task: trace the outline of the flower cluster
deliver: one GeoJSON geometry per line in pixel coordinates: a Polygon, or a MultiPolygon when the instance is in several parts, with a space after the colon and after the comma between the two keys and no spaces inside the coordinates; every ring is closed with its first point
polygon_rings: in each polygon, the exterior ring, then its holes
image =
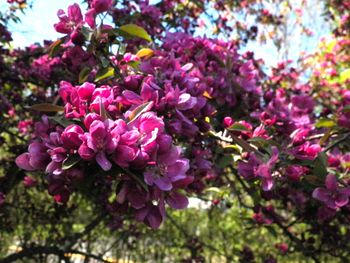
{"type": "MultiPolygon", "coordinates": [[[[84,15],[77,4],[71,5],[66,13],[60,9],[55,29],[66,37],[47,45],[50,55],[44,54],[38,46],[27,48],[33,59],[19,65],[20,75],[52,87],[59,83],[59,90],[32,89],[39,103],[47,97],[57,105],[37,105],[36,109],[48,107],[63,114],[45,116],[31,128],[32,122],[28,115],[15,122],[22,135],[32,135],[27,152],[17,156],[16,164],[26,171],[40,171],[46,174],[47,190],[57,203],[67,204],[77,194],[82,194],[95,202],[102,210],[107,211],[111,220],[108,226],[114,230],[130,215],[153,228],[158,228],[166,216],[166,204],[175,209],[187,208],[188,195],[206,195],[205,188],[213,186],[218,195],[208,195],[212,205],[220,209],[231,204],[225,198],[228,187],[232,188],[242,207],[249,207],[246,196],[252,200],[252,223],[258,227],[293,225],[292,218],[319,227],[314,233],[332,220],[338,220],[349,211],[349,182],[347,178],[349,158],[347,143],[350,96],[345,87],[348,83],[346,70],[338,65],[337,51],[345,50],[349,42],[345,40],[340,41],[328,51],[313,73],[314,83],[300,83],[301,72],[291,66],[291,62],[280,63],[272,72],[272,77],[264,74],[251,51],[240,55],[238,42],[226,42],[181,32],[163,34],[161,16],[175,3],[163,0],[159,5],[150,5],[145,1],[124,4],[120,7],[110,0],[88,0],[88,11],[84,15]],[[98,23],[102,13],[112,15],[119,27],[128,23],[132,30],[128,32],[98,23]],[[329,84],[337,88],[330,92],[325,89],[329,84]],[[130,26],[128,12],[135,15],[130,26]],[[146,42],[153,38],[158,40],[151,46],[146,42]],[[335,78],[343,79],[343,83],[336,83],[335,78]],[[321,86],[321,92],[314,92],[321,86]]],[[[22,182],[27,190],[40,182],[27,173],[22,182]]],[[[16,107],[10,103],[5,108],[9,116],[16,116],[16,107]]],[[[275,246],[283,253],[287,253],[289,244],[280,243],[275,246]]],[[[268,11],[264,10],[265,20],[274,18],[268,11]]],[[[215,3],[220,8],[225,8],[225,2],[215,3]]],[[[0,196],[0,203],[4,202],[6,192],[0,196]]],[[[344,55],[342,63],[346,64],[350,60],[344,55]]],[[[20,56],[20,51],[12,51],[13,56],[20,56]]],[[[192,25],[188,24],[185,31],[189,32],[192,25]]]]}
{"type": "Polygon", "coordinates": [[[124,174],[123,179],[115,178],[123,186],[118,194],[117,203],[130,205],[135,211],[136,217],[144,221],[154,228],[158,227],[164,216],[163,208],[164,200],[173,208],[181,209],[187,207],[187,199],[179,191],[192,181],[186,174],[189,168],[189,160],[182,157],[180,147],[174,145],[172,137],[166,133],[163,119],[157,116],[155,112],[149,111],[153,104],[139,112],[139,108],[122,113],[116,110],[119,102],[113,97],[114,89],[108,86],[95,87],[94,83],[85,83],[80,86],[75,86],[63,81],[59,92],[65,104],[66,118],[79,118],[82,122],[71,124],[65,127],[50,122],[48,117],[43,117],[42,121],[35,124],[35,138],[28,148],[28,152],[22,154],[15,160],[18,166],[28,171],[39,170],[44,171],[47,175],[49,193],[54,196],[56,201],[64,203],[68,201],[70,195],[78,185],[82,183],[88,173],[85,168],[95,163],[107,174],[116,174],[114,167],[124,174]],[[115,116],[109,118],[105,114],[115,116]],[[154,205],[155,201],[159,205],[154,205]]]}

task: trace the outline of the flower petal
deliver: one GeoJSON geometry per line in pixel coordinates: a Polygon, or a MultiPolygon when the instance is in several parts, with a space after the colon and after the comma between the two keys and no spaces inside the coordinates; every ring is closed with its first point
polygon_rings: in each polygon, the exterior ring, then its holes
{"type": "Polygon", "coordinates": [[[187,197],[177,192],[173,192],[169,194],[170,195],[166,198],[166,202],[170,205],[169,206],[175,209],[183,209],[187,207],[189,203],[187,197]]]}
{"type": "Polygon", "coordinates": [[[15,161],[17,166],[22,169],[28,171],[32,171],[36,170],[35,168],[31,166],[29,161],[30,159],[30,154],[28,153],[23,153],[17,157],[15,161]]]}
{"type": "Polygon", "coordinates": [[[170,191],[172,188],[172,184],[170,179],[166,177],[163,177],[156,179],[154,182],[158,187],[160,190],[166,191],[170,191]]]}
{"type": "Polygon", "coordinates": [[[96,156],[96,160],[97,162],[104,171],[107,171],[111,169],[112,165],[111,163],[107,158],[104,152],[99,152],[96,156]]]}
{"type": "Polygon", "coordinates": [[[335,191],[338,187],[337,177],[333,174],[328,174],[326,178],[325,184],[327,189],[333,191],[335,191]]]}

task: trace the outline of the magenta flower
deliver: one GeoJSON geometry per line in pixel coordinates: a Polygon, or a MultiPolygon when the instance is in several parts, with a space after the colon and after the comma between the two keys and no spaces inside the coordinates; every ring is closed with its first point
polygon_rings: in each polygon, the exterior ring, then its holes
{"type": "Polygon", "coordinates": [[[315,103],[311,97],[307,95],[296,95],[298,96],[293,96],[291,100],[292,103],[295,108],[293,109],[298,113],[310,113],[313,111],[315,104],[315,103]]]}
{"type": "Polygon", "coordinates": [[[91,125],[93,121],[97,120],[99,121],[103,121],[103,120],[102,116],[96,113],[90,113],[86,115],[83,121],[84,125],[88,131],[90,129],[90,125],[91,125]]]}
{"type": "Polygon", "coordinates": [[[59,94],[64,102],[65,104],[65,114],[66,118],[79,118],[85,116],[87,112],[87,102],[85,98],[85,93],[81,92],[79,92],[79,88],[73,86],[69,83],[65,81],[61,81],[60,83],[59,94]],[[83,95],[83,97],[80,97],[79,94],[83,95]]]}
{"type": "Polygon", "coordinates": [[[161,207],[160,205],[156,206],[152,204],[148,204],[147,206],[140,209],[135,212],[135,219],[138,221],[142,221],[149,226],[154,229],[158,229],[165,217],[165,214],[164,203],[161,207]]]}
{"type": "Polygon", "coordinates": [[[140,138],[140,132],[136,129],[131,129],[124,120],[119,119],[115,122],[116,124],[114,128],[111,132],[113,136],[118,137],[119,135],[119,140],[118,145],[112,157],[114,162],[118,165],[122,167],[129,167],[129,165],[137,156],[140,152],[139,148],[137,144],[140,138]]]}
{"type": "Polygon", "coordinates": [[[303,144],[291,150],[291,152],[297,159],[306,160],[314,160],[321,151],[322,150],[319,144],[312,144],[308,141],[303,144]]]}
{"type": "Polygon", "coordinates": [[[341,113],[338,119],[338,125],[344,127],[348,129],[350,129],[350,113],[348,112],[343,112],[345,113],[341,113]]]}
{"type": "Polygon", "coordinates": [[[63,147],[63,145],[61,137],[63,131],[60,128],[59,130],[55,132],[51,132],[49,135],[49,139],[47,141],[45,145],[49,148],[47,152],[50,155],[51,161],[46,167],[46,173],[51,174],[58,175],[62,174],[63,170],[62,169],[62,165],[64,161],[68,156],[68,150],[63,147]]]}
{"type": "Polygon", "coordinates": [[[28,188],[35,186],[37,184],[37,180],[34,178],[29,176],[25,176],[23,182],[24,186],[28,188]]]}
{"type": "Polygon", "coordinates": [[[188,110],[193,108],[197,103],[197,98],[192,96],[191,95],[187,93],[184,93],[179,96],[177,104],[177,108],[180,110],[188,110]]]}
{"type": "Polygon", "coordinates": [[[331,219],[335,216],[337,211],[334,209],[332,209],[327,206],[323,206],[319,208],[318,207],[317,216],[318,220],[322,222],[323,221],[327,221],[331,219]]]}
{"type": "Polygon", "coordinates": [[[149,189],[149,192],[144,191],[143,189],[136,185],[130,182],[125,182],[122,187],[117,196],[117,200],[118,204],[122,204],[129,200],[130,205],[135,211],[135,219],[138,221],[142,221],[148,225],[155,229],[158,228],[165,217],[165,210],[164,199],[159,191],[154,191],[154,189],[149,189]],[[157,206],[151,202],[152,200],[158,202],[157,206]]]}
{"type": "MultiPolygon", "coordinates": [[[[154,101],[153,102],[156,107],[158,105],[159,97],[159,91],[152,87],[146,82],[144,81],[141,88],[140,95],[134,92],[135,91],[125,90],[123,91],[121,96],[117,99],[124,105],[131,106],[139,105],[146,102],[150,101],[154,101]]],[[[135,84],[139,82],[138,75],[136,75],[136,77],[131,78],[133,76],[127,76],[130,77],[130,78],[125,80],[129,80],[126,84],[130,86],[130,85],[134,86],[135,84]]]]}
{"type": "Polygon", "coordinates": [[[74,4],[68,7],[68,17],[62,9],[58,10],[58,11],[57,15],[60,21],[58,23],[54,24],[54,26],[57,32],[65,34],[71,34],[77,27],[81,27],[83,24],[83,17],[81,11],[81,10],[78,4],[74,4]]]}
{"type": "Polygon", "coordinates": [[[124,54],[123,58],[123,62],[128,63],[136,61],[139,61],[140,59],[139,57],[129,52],[128,52],[124,54]]]}
{"type": "Polygon", "coordinates": [[[49,194],[53,196],[55,201],[59,203],[67,203],[69,199],[70,195],[70,191],[64,181],[65,180],[53,178],[49,177],[48,179],[49,183],[48,190],[49,194]]]}
{"type": "Polygon", "coordinates": [[[48,134],[50,129],[53,127],[51,123],[49,121],[48,117],[45,115],[43,115],[41,119],[41,121],[36,122],[34,125],[34,135],[35,137],[45,139],[43,138],[48,138],[49,136],[48,134]]]}
{"type": "Polygon", "coordinates": [[[225,128],[228,128],[234,124],[234,120],[230,117],[225,117],[223,121],[223,124],[225,128]]]}
{"type": "Polygon", "coordinates": [[[82,140],[80,138],[81,135],[85,133],[84,132],[82,128],[78,125],[73,124],[66,127],[61,136],[61,138],[63,145],[64,148],[69,149],[77,150],[80,146],[82,144],[82,140]]]}
{"type": "Polygon", "coordinates": [[[292,144],[295,145],[299,145],[305,142],[305,140],[309,134],[310,132],[310,128],[298,128],[300,129],[296,129],[290,136],[292,140],[292,144]]]}
{"type": "Polygon", "coordinates": [[[111,8],[113,4],[113,0],[94,0],[90,1],[91,6],[95,11],[97,14],[100,13],[107,11],[111,8]]]}
{"type": "Polygon", "coordinates": [[[251,154],[248,162],[240,162],[238,165],[238,171],[241,176],[248,180],[253,179],[259,177],[262,182],[262,187],[264,191],[270,191],[274,185],[274,181],[272,175],[272,170],[278,159],[279,153],[277,147],[272,147],[272,154],[269,160],[265,164],[262,160],[258,159],[254,153],[251,154]]]}
{"type": "Polygon", "coordinates": [[[169,206],[175,209],[183,209],[187,208],[189,202],[188,201],[187,197],[175,191],[173,191],[169,193],[169,194],[165,199],[165,200],[169,206]]]}
{"type": "Polygon", "coordinates": [[[103,122],[99,120],[94,120],[89,127],[89,132],[81,136],[83,143],[79,148],[79,154],[83,159],[88,160],[95,158],[97,162],[104,171],[110,170],[112,165],[108,159],[106,154],[112,154],[115,150],[118,144],[119,136],[113,136],[110,131],[115,127],[115,123],[110,120],[107,120],[103,122]]]}
{"type": "Polygon", "coordinates": [[[151,186],[155,185],[161,190],[166,191],[170,191],[173,187],[173,183],[180,180],[186,178],[186,173],[189,169],[189,160],[184,158],[180,158],[180,149],[174,146],[170,150],[159,155],[156,162],[144,173],[144,179],[146,183],[151,186]]]}
{"type": "Polygon", "coordinates": [[[36,141],[36,142],[31,143],[28,148],[28,152],[24,153],[20,155],[16,158],[16,165],[22,169],[29,171],[32,171],[41,169],[45,169],[45,168],[49,161],[49,155],[47,152],[48,149],[41,143],[36,141]]]}
{"type": "Polygon", "coordinates": [[[95,28],[95,19],[97,14],[96,13],[94,9],[89,9],[85,14],[85,20],[88,25],[92,28],[95,28]]]}
{"type": "Polygon", "coordinates": [[[113,5],[113,0],[91,0],[90,2],[90,6],[91,8],[86,12],[85,16],[85,20],[88,25],[92,28],[95,28],[96,24],[95,23],[96,16],[100,13],[102,13],[108,11],[113,5]]]}
{"type": "Polygon", "coordinates": [[[78,96],[83,100],[85,100],[90,101],[93,94],[96,86],[94,84],[87,82],[86,82],[80,86],[78,86],[78,96]]]}
{"type": "Polygon", "coordinates": [[[307,168],[302,166],[296,165],[291,165],[286,168],[286,174],[289,179],[293,181],[299,181],[300,179],[308,170],[307,168]]]}
{"type": "Polygon", "coordinates": [[[20,121],[19,122],[17,126],[18,129],[20,133],[24,134],[25,135],[29,134],[29,132],[31,129],[33,125],[33,121],[30,119],[26,120],[20,121]]]}
{"type": "Polygon", "coordinates": [[[118,145],[116,150],[112,158],[115,163],[121,167],[125,167],[123,168],[129,167],[130,163],[133,162],[139,153],[139,149],[136,147],[132,145],[124,145],[120,144],[122,143],[121,141],[119,145],[118,145]]]}
{"type": "Polygon", "coordinates": [[[113,89],[111,87],[107,86],[103,86],[95,89],[92,94],[91,99],[90,110],[97,113],[100,113],[100,106],[101,102],[106,110],[109,112],[114,112],[116,109],[115,103],[112,102],[116,101],[114,99],[113,89]]]}
{"type": "Polygon", "coordinates": [[[313,198],[314,198],[322,202],[328,207],[332,209],[337,209],[342,207],[348,204],[350,195],[350,188],[348,187],[341,188],[338,183],[337,178],[336,176],[332,174],[328,174],[325,181],[325,186],[327,187],[319,187],[314,190],[312,194],[313,198]]]}
{"type": "Polygon", "coordinates": [[[240,75],[241,76],[237,77],[237,81],[246,91],[250,92],[261,93],[261,88],[257,87],[258,73],[258,72],[254,65],[253,61],[250,60],[246,62],[239,68],[240,75]]]}
{"type": "Polygon", "coordinates": [[[140,138],[138,142],[140,146],[142,152],[148,154],[146,155],[151,155],[156,149],[157,144],[156,139],[157,141],[158,136],[164,132],[164,123],[162,119],[156,116],[155,112],[147,112],[143,114],[136,120],[131,124],[131,127],[137,128],[140,135],[140,138]]]}

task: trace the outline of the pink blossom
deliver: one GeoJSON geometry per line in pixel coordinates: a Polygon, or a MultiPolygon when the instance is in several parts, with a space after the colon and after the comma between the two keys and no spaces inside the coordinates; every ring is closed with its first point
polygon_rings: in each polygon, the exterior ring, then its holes
{"type": "Polygon", "coordinates": [[[95,19],[97,14],[96,13],[95,9],[91,8],[93,9],[89,9],[85,14],[85,20],[88,25],[92,28],[95,28],[96,24],[95,26],[95,19]]]}
{"type": "Polygon", "coordinates": [[[336,176],[332,174],[328,174],[325,181],[325,186],[327,187],[319,187],[314,190],[312,194],[313,198],[314,198],[322,202],[328,207],[332,209],[337,209],[342,207],[348,204],[349,200],[350,192],[350,188],[348,187],[340,187],[336,176]]]}
{"type": "Polygon", "coordinates": [[[83,159],[88,160],[95,158],[97,162],[103,170],[107,171],[111,169],[112,165],[108,159],[106,154],[111,154],[115,151],[119,141],[119,135],[110,131],[115,127],[115,123],[110,120],[107,120],[103,122],[99,120],[94,120],[89,127],[89,130],[90,131],[79,137],[83,140],[83,144],[79,148],[79,154],[83,159]]]}
{"type": "Polygon", "coordinates": [[[95,11],[97,14],[100,13],[107,11],[111,8],[113,4],[113,0],[94,0],[90,1],[91,6],[95,11]]]}
{"type": "Polygon", "coordinates": [[[57,32],[65,34],[70,34],[78,27],[82,26],[83,22],[83,17],[81,11],[81,10],[78,4],[73,4],[68,7],[68,17],[62,9],[59,10],[57,14],[60,21],[54,25],[55,28],[57,32]]]}
{"type": "Polygon", "coordinates": [[[165,215],[165,213],[164,208],[159,207],[161,206],[156,206],[152,204],[150,204],[145,207],[141,208],[141,209],[136,211],[135,215],[135,219],[138,221],[142,221],[146,224],[150,226],[151,228],[155,229],[159,228],[160,225],[164,219],[165,215]]]}
{"type": "Polygon", "coordinates": [[[270,158],[266,163],[261,160],[253,153],[250,156],[248,162],[239,162],[238,167],[238,171],[241,176],[248,180],[253,179],[259,177],[262,182],[262,187],[264,191],[270,191],[274,185],[274,181],[272,177],[272,169],[278,160],[279,154],[277,147],[272,147],[272,154],[270,158]]]}
{"type": "Polygon", "coordinates": [[[25,176],[23,182],[24,186],[28,188],[35,186],[37,184],[37,180],[34,178],[30,176],[25,176]]]}
{"type": "Polygon", "coordinates": [[[20,133],[24,134],[28,134],[31,129],[31,128],[33,124],[33,120],[29,119],[30,120],[24,120],[19,122],[17,127],[20,133]]]}
{"type": "Polygon", "coordinates": [[[302,166],[296,165],[291,165],[286,168],[286,174],[289,179],[293,181],[299,181],[302,176],[306,173],[307,169],[307,168],[302,166]]]}
{"type": "Polygon", "coordinates": [[[70,149],[77,150],[80,146],[82,143],[82,139],[81,141],[80,137],[84,132],[84,130],[78,125],[73,124],[66,127],[61,136],[63,147],[70,149]]]}
{"type": "Polygon", "coordinates": [[[292,149],[291,152],[296,158],[303,160],[314,160],[321,151],[322,150],[319,144],[312,144],[308,141],[303,144],[292,149]]]}
{"type": "Polygon", "coordinates": [[[276,244],[275,246],[282,254],[286,254],[287,253],[289,248],[288,245],[289,244],[283,243],[278,243],[280,244],[276,244]]]}
{"type": "Polygon", "coordinates": [[[158,156],[157,160],[153,167],[151,166],[144,174],[145,181],[149,186],[154,184],[161,190],[166,191],[170,191],[173,187],[173,182],[186,178],[186,173],[189,168],[189,161],[183,158],[179,158],[180,154],[180,149],[175,147],[171,149],[170,148],[169,152],[165,152],[158,156]]]}
{"type": "Polygon", "coordinates": [[[22,169],[29,171],[32,171],[45,168],[49,161],[49,156],[47,152],[48,148],[41,143],[39,142],[34,142],[30,144],[28,148],[28,152],[24,153],[20,155],[16,158],[16,165],[22,169]]]}

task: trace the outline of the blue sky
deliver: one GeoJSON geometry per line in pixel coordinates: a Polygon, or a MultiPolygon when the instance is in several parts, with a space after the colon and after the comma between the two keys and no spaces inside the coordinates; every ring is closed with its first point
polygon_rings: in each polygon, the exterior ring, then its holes
{"type": "MultiPolygon", "coordinates": [[[[53,40],[63,35],[56,33],[52,25],[58,21],[57,12],[60,8],[66,11],[68,6],[74,3],[81,3],[81,0],[33,0],[33,9],[27,9],[25,14],[20,14],[19,16],[22,22],[17,24],[11,24],[10,28],[13,33],[13,46],[18,47],[24,47],[36,42],[40,43],[45,39],[53,40]]],[[[309,8],[304,12],[310,12],[304,17],[311,21],[306,21],[316,33],[316,35],[310,38],[306,38],[296,31],[294,32],[290,32],[291,42],[293,44],[288,50],[292,59],[296,59],[301,51],[306,49],[308,52],[312,52],[317,46],[320,38],[329,34],[330,30],[322,21],[320,14],[322,13],[322,8],[317,0],[310,0],[311,9],[309,8]],[[316,5],[321,9],[317,10],[316,5]]],[[[250,42],[248,46],[243,50],[252,50],[255,52],[256,58],[263,58],[267,67],[275,65],[281,58],[279,53],[272,41],[267,41],[267,43],[263,45],[254,42],[250,42]]],[[[5,10],[9,7],[4,0],[0,0],[0,10],[5,10]]],[[[199,34],[201,35],[206,34],[208,37],[212,34],[204,31],[199,34]]],[[[158,2],[154,0],[151,0],[151,2],[158,2]]],[[[292,0],[296,2],[301,0],[292,0]]]]}
{"type": "MultiPolygon", "coordinates": [[[[56,32],[53,27],[54,23],[57,23],[58,19],[57,16],[57,12],[60,8],[66,11],[68,6],[74,3],[80,3],[80,1],[74,0],[35,0],[32,9],[27,9],[24,15],[22,14],[18,14],[21,19],[21,23],[16,24],[12,23],[10,28],[12,32],[12,36],[14,40],[13,43],[14,46],[24,47],[29,45],[35,42],[41,42],[45,39],[56,39],[62,35],[56,32]]],[[[7,8],[1,5],[0,5],[0,8],[7,8]]],[[[6,0],[0,0],[1,2],[6,0]]]]}

